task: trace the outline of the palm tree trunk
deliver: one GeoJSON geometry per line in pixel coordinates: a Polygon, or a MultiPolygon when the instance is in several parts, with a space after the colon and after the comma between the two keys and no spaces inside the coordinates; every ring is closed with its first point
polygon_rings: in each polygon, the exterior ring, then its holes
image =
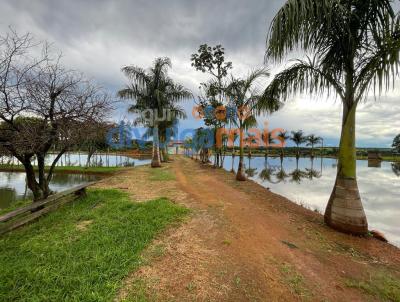
{"type": "Polygon", "coordinates": [[[359,235],[368,233],[368,225],[366,216],[362,204],[358,188],[356,177],[356,158],[355,135],[355,124],[356,104],[349,106],[344,103],[342,129],[339,152],[337,178],[325,212],[325,222],[334,229],[344,232],[359,235]]]}
{"type": "Polygon", "coordinates": [[[152,168],[156,168],[161,167],[160,158],[159,138],[158,128],[156,125],[153,130],[154,131],[153,136],[153,142],[152,157],[151,166],[152,168]]]}
{"type": "Polygon", "coordinates": [[[244,142],[243,135],[244,137],[243,129],[241,126],[240,131],[240,147],[239,164],[238,169],[236,177],[236,180],[241,181],[246,181],[246,177],[244,171],[243,163],[244,151],[244,145],[243,147],[244,142]]]}

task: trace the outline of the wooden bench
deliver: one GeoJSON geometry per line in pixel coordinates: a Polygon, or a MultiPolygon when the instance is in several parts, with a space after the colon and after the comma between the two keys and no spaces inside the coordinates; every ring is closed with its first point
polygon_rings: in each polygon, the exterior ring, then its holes
{"type": "Polygon", "coordinates": [[[52,211],[58,208],[62,205],[77,199],[78,198],[85,195],[86,189],[89,186],[93,185],[96,182],[90,182],[64,191],[50,196],[46,199],[32,203],[27,206],[19,208],[4,215],[0,216],[0,235],[10,231],[22,226],[37,219],[43,215],[52,211]]]}

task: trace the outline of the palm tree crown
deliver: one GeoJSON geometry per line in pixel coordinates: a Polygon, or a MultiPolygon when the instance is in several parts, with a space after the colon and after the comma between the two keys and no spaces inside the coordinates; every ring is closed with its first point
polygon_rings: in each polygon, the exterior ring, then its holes
{"type": "Polygon", "coordinates": [[[314,146],[322,141],[322,138],[317,136],[313,134],[312,134],[307,137],[307,146],[311,146],[314,147],[314,146]]]}
{"type": "Polygon", "coordinates": [[[290,138],[296,145],[296,146],[300,146],[302,144],[306,142],[306,138],[302,130],[297,130],[299,131],[292,131],[291,134],[292,134],[290,138]]]}
{"type": "Polygon", "coordinates": [[[293,93],[303,92],[321,95],[325,92],[329,94],[333,92],[343,103],[343,114],[336,183],[325,212],[325,220],[327,224],[338,230],[355,234],[367,234],[368,226],[358,190],[356,175],[355,119],[357,105],[367,97],[372,86],[375,95],[389,89],[394,78],[398,74],[400,46],[400,27],[399,16],[392,7],[393,0],[287,0],[272,22],[267,43],[267,57],[280,62],[286,54],[299,47],[312,56],[302,60],[297,60],[285,70],[279,73],[265,92],[270,98],[285,100],[293,93]]]}
{"type": "Polygon", "coordinates": [[[159,137],[166,137],[165,131],[167,127],[171,126],[177,122],[177,119],[185,117],[185,111],[177,104],[182,100],[190,98],[192,94],[180,84],[175,83],[168,75],[168,69],[172,66],[169,58],[157,58],[154,62],[153,66],[147,70],[141,68],[136,66],[127,66],[122,68],[123,72],[131,82],[126,87],[118,92],[118,96],[123,99],[127,99],[135,101],[128,110],[135,113],[140,113],[145,110],[151,110],[153,114],[153,119],[149,118],[145,118],[140,114],[135,123],[140,123],[153,130],[153,154],[152,167],[160,167],[159,141],[159,137]],[[171,119],[159,122],[158,117],[165,110],[169,110],[171,119]]]}
{"type": "Polygon", "coordinates": [[[286,142],[290,137],[287,132],[288,131],[282,131],[280,132],[279,132],[277,136],[279,141],[280,141],[282,147],[284,146],[286,142]]]}
{"type": "Polygon", "coordinates": [[[268,70],[264,68],[252,72],[244,79],[236,79],[232,77],[231,81],[225,90],[226,95],[229,97],[229,102],[232,107],[237,108],[238,114],[236,117],[232,118],[231,122],[239,128],[240,144],[240,155],[239,166],[236,179],[242,181],[246,179],[243,168],[244,130],[257,125],[256,115],[260,112],[271,112],[275,111],[279,108],[280,104],[279,102],[269,102],[263,95],[259,87],[258,82],[261,79],[269,76],[268,70]]]}
{"type": "Polygon", "coordinates": [[[392,76],[397,75],[397,67],[399,62],[400,34],[399,19],[391,6],[392,0],[288,0],[275,17],[270,30],[268,42],[267,57],[280,61],[289,51],[298,46],[315,55],[305,60],[299,60],[289,68],[278,75],[268,91],[273,95],[286,99],[289,93],[299,91],[311,93],[322,93],[333,89],[341,99],[349,105],[353,102],[358,103],[366,97],[371,85],[381,90],[389,88],[392,76]]]}

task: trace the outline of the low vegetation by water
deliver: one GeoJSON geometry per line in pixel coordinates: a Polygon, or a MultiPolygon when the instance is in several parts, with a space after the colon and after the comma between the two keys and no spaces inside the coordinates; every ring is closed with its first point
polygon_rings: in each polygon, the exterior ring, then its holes
{"type": "Polygon", "coordinates": [[[0,209],[0,215],[2,215],[8,213],[17,209],[25,206],[31,203],[32,201],[29,199],[23,199],[12,203],[10,206],[2,209],[0,209]]]}
{"type": "Polygon", "coordinates": [[[116,190],[90,190],[87,196],[41,219],[35,223],[8,234],[0,239],[0,268],[0,301],[109,301],[113,299],[125,276],[141,264],[140,253],[152,240],[155,236],[172,223],[180,221],[189,211],[162,198],[143,203],[133,203],[126,194],[116,190]]]}

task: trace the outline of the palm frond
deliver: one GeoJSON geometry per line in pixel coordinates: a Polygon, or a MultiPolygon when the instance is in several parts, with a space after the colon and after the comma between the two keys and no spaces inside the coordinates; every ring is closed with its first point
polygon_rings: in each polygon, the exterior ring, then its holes
{"type": "Polygon", "coordinates": [[[329,74],[324,72],[322,68],[316,64],[316,62],[310,59],[307,61],[301,60],[297,60],[295,64],[278,74],[276,76],[264,93],[264,98],[268,100],[285,100],[294,93],[308,93],[312,94],[315,93],[321,95],[327,91],[328,93],[333,89],[338,93],[340,97],[344,98],[344,89],[341,83],[335,79],[329,74]]]}
{"type": "Polygon", "coordinates": [[[306,50],[312,50],[319,46],[324,44],[327,32],[331,31],[336,23],[334,22],[338,14],[344,15],[346,11],[340,0],[288,0],[275,16],[270,27],[269,34],[267,40],[267,49],[266,58],[271,58],[280,61],[289,51],[293,51],[299,47],[306,50]]]}

